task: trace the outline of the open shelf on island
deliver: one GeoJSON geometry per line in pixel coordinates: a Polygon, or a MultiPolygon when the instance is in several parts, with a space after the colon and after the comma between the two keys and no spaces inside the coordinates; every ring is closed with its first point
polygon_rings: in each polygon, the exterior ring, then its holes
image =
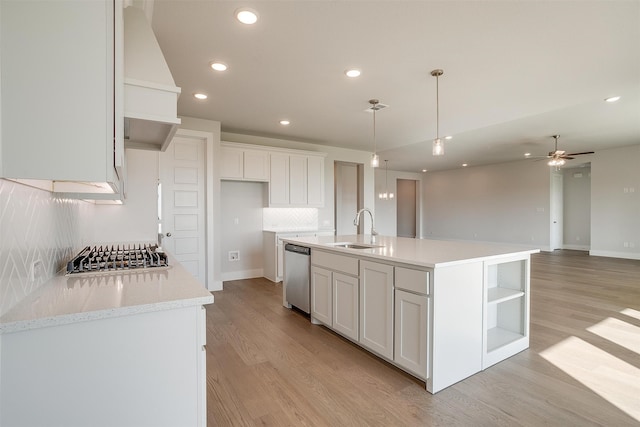
{"type": "Polygon", "coordinates": [[[525,335],[497,327],[495,327],[487,330],[487,351],[491,351],[498,348],[502,347],[510,343],[518,340],[524,337],[525,335]]]}
{"type": "Polygon", "coordinates": [[[498,287],[488,288],[487,302],[490,304],[495,304],[507,301],[516,298],[520,297],[524,295],[523,291],[513,289],[498,287]]]}

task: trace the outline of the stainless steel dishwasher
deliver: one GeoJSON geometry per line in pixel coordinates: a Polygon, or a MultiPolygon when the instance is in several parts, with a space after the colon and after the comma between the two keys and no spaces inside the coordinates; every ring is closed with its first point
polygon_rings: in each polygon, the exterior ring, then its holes
{"type": "Polygon", "coordinates": [[[310,313],[310,248],[287,243],[285,247],[284,285],[286,290],[286,296],[287,302],[308,314],[310,313]]]}

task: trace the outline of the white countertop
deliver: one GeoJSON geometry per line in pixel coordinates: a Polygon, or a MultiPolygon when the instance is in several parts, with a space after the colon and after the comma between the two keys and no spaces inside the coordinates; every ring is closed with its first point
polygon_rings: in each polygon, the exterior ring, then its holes
{"type": "Polygon", "coordinates": [[[306,228],[265,228],[262,232],[279,233],[308,233],[325,232],[329,232],[333,233],[335,231],[332,229],[306,228]]]}
{"type": "Polygon", "coordinates": [[[539,248],[521,245],[464,241],[421,239],[385,236],[376,236],[372,242],[372,235],[339,235],[333,236],[282,238],[286,242],[290,242],[313,248],[334,251],[338,253],[355,255],[359,257],[391,261],[432,268],[449,266],[466,263],[500,258],[518,254],[530,254],[540,252],[539,248]],[[338,242],[351,242],[380,245],[379,247],[364,249],[339,248],[331,245],[338,242]]]}
{"type": "Polygon", "coordinates": [[[28,296],[0,318],[0,334],[31,329],[120,316],[213,303],[213,295],[174,259],[169,257],[169,267],[164,267],[108,273],[88,273],[67,276],[61,273],[28,296]]]}

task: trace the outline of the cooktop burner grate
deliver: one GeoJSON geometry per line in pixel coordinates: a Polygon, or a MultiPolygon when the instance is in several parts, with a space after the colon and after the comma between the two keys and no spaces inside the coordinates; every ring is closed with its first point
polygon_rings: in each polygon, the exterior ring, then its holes
{"type": "Polygon", "coordinates": [[[164,267],[168,266],[167,255],[159,249],[157,245],[153,244],[131,244],[129,245],[121,245],[87,246],[71,260],[67,264],[67,274],[134,269],[164,267]]]}

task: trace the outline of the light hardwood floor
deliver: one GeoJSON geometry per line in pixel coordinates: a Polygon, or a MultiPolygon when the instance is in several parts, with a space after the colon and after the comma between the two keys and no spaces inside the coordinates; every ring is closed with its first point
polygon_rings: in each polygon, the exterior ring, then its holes
{"type": "Polygon", "coordinates": [[[208,426],[288,425],[293,426],[452,426],[591,426],[640,426],[640,261],[593,257],[577,251],[556,251],[534,255],[532,261],[531,300],[531,344],[529,349],[434,395],[429,394],[422,383],[323,327],[313,325],[301,314],[281,306],[282,287],[262,278],[225,282],[223,291],[215,293],[215,304],[207,306],[207,348],[208,426]]]}

